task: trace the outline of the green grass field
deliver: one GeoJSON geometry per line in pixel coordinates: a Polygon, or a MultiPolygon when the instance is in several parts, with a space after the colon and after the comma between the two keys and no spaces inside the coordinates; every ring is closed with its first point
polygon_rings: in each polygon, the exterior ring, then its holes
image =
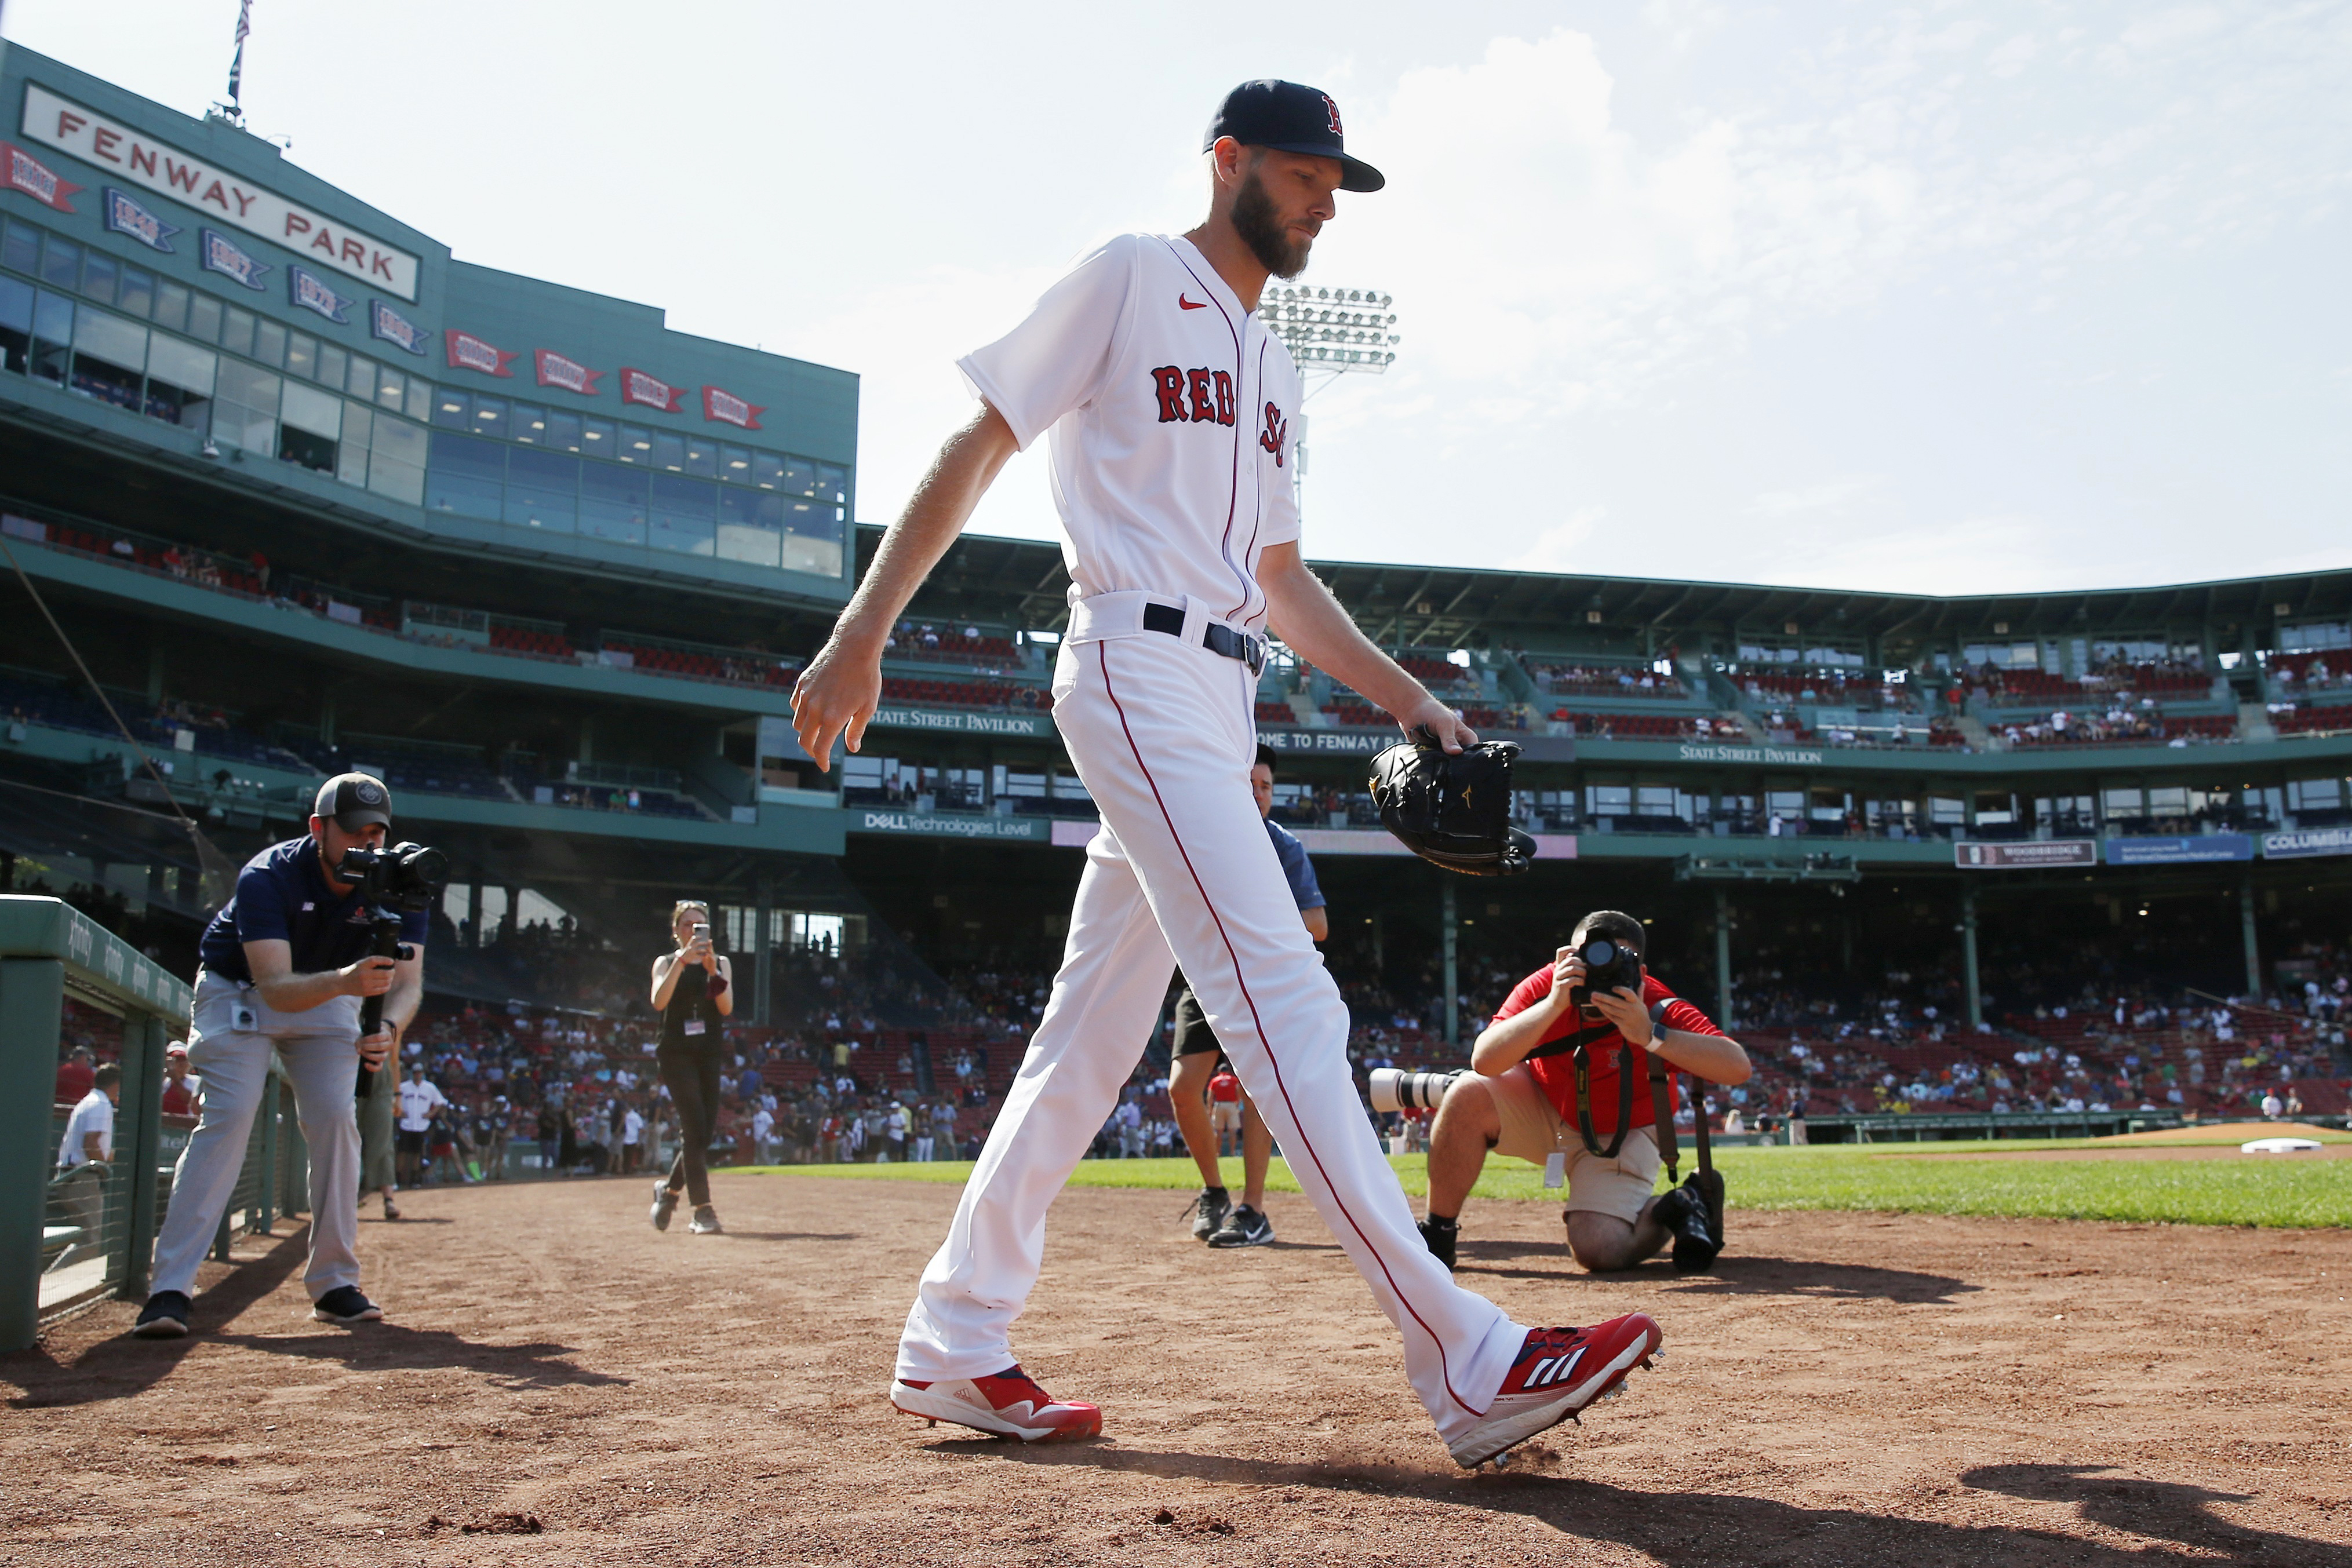
{"type": "MultiPolygon", "coordinates": [[[[1735,1208],[1860,1210],[2116,1221],[2301,1228],[2352,1228],[2352,1162],[2312,1156],[2234,1156],[2190,1160],[2018,1160],[1918,1157],[2098,1146],[2081,1140],[1727,1149],[1717,1157],[1735,1208]]],[[[1081,1162],[1072,1185],[1197,1191],[1198,1173],[1189,1159],[1081,1162]]],[[[970,1161],[926,1164],[756,1167],[767,1173],[961,1184],[971,1169],[970,1161]]],[[[1474,1196],[1507,1200],[1543,1200],[1540,1168],[1510,1160],[1491,1160],[1474,1196]]],[[[1391,1160],[1407,1194],[1425,1194],[1425,1164],[1421,1156],[1394,1156],[1391,1160]]],[[[1297,1192],[1297,1185],[1279,1160],[1268,1176],[1270,1190],[1297,1192]]],[[[1238,1175],[1238,1161],[1227,1161],[1229,1179],[1238,1175]]]]}

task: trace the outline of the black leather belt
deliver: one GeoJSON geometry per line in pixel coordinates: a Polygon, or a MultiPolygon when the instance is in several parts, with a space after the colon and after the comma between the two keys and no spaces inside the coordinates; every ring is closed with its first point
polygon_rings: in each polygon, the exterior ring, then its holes
{"type": "MultiPolygon", "coordinates": [[[[1244,663],[1254,675],[1262,674],[1265,660],[1265,640],[1236,632],[1220,622],[1209,622],[1204,624],[1202,644],[1215,653],[1244,663]]],[[[1185,612],[1181,607],[1148,601],[1143,610],[1142,623],[1145,630],[1182,638],[1185,612]]]]}

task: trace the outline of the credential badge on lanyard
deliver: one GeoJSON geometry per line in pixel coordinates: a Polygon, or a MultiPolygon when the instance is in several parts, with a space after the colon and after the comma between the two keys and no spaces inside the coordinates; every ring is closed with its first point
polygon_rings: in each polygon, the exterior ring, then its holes
{"type": "Polygon", "coordinates": [[[688,1036],[699,1036],[706,1032],[706,1020],[697,1018],[686,1020],[683,1026],[683,1033],[688,1036]]]}

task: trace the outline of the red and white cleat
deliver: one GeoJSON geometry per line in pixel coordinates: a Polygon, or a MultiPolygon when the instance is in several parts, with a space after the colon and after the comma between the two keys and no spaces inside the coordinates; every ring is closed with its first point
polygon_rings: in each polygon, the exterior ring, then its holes
{"type": "Polygon", "coordinates": [[[1496,1458],[1536,1434],[1573,1416],[1598,1399],[1617,1394],[1627,1372],[1662,1354],[1662,1331],[1650,1316],[1636,1312],[1589,1328],[1531,1329],[1498,1393],[1479,1424],[1448,1443],[1451,1454],[1463,1468],[1471,1469],[1496,1458]]]}
{"type": "Polygon", "coordinates": [[[1101,1411],[1095,1405],[1055,1400],[1015,1364],[998,1374],[976,1378],[929,1382],[896,1380],[891,1388],[891,1403],[901,1413],[956,1424],[1034,1443],[1076,1440],[1101,1435],[1101,1411]]]}

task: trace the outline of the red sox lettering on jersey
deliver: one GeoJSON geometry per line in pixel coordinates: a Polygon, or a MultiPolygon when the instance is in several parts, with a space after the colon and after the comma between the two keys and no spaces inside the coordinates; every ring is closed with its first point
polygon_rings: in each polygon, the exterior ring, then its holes
{"type": "Polygon", "coordinates": [[[1260,447],[1273,455],[1277,467],[1285,466],[1288,423],[1276,403],[1269,402],[1264,405],[1264,426],[1259,438],[1260,447]]]}

